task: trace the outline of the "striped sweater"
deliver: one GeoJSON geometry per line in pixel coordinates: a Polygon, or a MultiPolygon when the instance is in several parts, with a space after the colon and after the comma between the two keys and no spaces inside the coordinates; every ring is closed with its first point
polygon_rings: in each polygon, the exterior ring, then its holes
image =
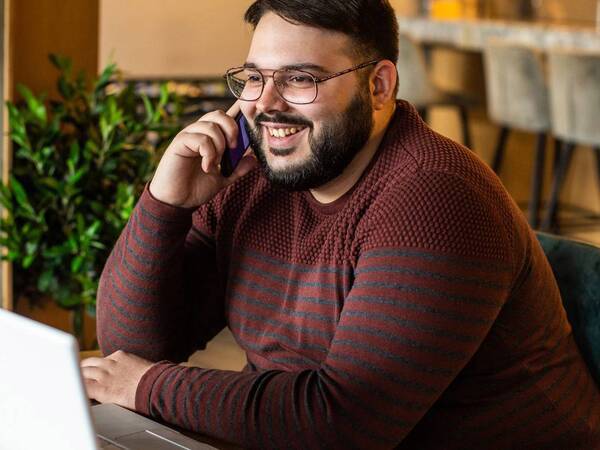
{"type": "Polygon", "coordinates": [[[136,409],[147,415],[249,448],[472,449],[519,448],[591,449],[600,447],[600,395],[574,343],[551,269],[526,221],[497,178],[473,153],[428,129],[410,105],[400,102],[377,154],[352,190],[332,204],[321,205],[307,192],[291,193],[271,187],[258,168],[218,195],[213,201],[194,211],[163,205],[145,190],[104,269],[98,297],[98,334],[104,355],[120,348],[157,362],[143,377],[136,392],[136,409]],[[177,366],[227,325],[247,355],[248,363],[243,373],[177,366]]]}

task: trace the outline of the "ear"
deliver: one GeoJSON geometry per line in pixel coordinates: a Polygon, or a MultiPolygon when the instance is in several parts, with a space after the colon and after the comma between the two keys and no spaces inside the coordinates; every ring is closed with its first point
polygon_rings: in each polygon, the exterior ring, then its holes
{"type": "Polygon", "coordinates": [[[389,105],[390,100],[395,99],[396,85],[398,76],[395,64],[388,60],[381,60],[375,67],[371,75],[370,80],[371,93],[373,108],[376,110],[380,110],[389,105]]]}

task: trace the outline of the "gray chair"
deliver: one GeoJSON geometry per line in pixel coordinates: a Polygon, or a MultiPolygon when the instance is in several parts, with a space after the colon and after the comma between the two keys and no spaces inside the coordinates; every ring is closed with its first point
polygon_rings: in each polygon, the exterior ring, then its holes
{"type": "Polygon", "coordinates": [[[591,146],[596,158],[597,173],[600,181],[600,55],[596,54],[579,52],[556,51],[549,54],[550,99],[553,134],[563,141],[558,166],[555,171],[547,211],[542,226],[543,230],[558,229],[557,213],[560,191],[571,162],[574,150],[578,146],[591,146]]]}
{"type": "Polygon", "coordinates": [[[532,177],[529,207],[529,223],[535,229],[538,225],[547,135],[551,127],[548,94],[541,55],[532,49],[501,40],[489,40],[484,50],[484,63],[489,117],[501,127],[491,167],[496,173],[500,173],[502,163],[510,130],[518,130],[536,134],[535,159],[532,177]]]}
{"type": "Polygon", "coordinates": [[[399,41],[399,57],[397,66],[399,85],[397,98],[405,100],[411,103],[416,107],[423,119],[427,121],[428,109],[435,106],[452,106],[457,108],[461,119],[461,127],[463,144],[470,149],[472,144],[468,120],[468,108],[476,105],[477,101],[465,95],[454,94],[443,91],[434,85],[429,75],[427,65],[425,52],[422,46],[406,35],[401,34],[399,41]]]}
{"type": "Polygon", "coordinates": [[[558,285],[569,322],[573,329],[574,338],[596,382],[600,387],[600,247],[545,233],[537,233],[537,237],[549,261],[558,285]]]}

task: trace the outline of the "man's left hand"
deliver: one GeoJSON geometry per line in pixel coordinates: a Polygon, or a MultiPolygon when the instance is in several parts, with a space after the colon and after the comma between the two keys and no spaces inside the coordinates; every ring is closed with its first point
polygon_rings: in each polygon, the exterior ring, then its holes
{"type": "Polygon", "coordinates": [[[101,403],[113,403],[134,410],[135,406],[135,398],[137,387],[144,374],[154,363],[120,350],[104,358],[98,358],[94,357],[85,359],[81,363],[82,372],[89,399],[94,399],[101,403]]]}

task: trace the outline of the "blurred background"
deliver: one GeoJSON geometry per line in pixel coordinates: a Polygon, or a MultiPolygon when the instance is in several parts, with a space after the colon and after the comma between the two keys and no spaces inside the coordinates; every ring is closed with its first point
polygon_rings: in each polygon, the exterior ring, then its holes
{"type": "MultiPolygon", "coordinates": [[[[600,2],[595,0],[391,0],[398,15],[403,39],[399,66],[401,97],[414,103],[432,128],[468,146],[498,173],[511,195],[524,211],[533,227],[600,244],[600,138],[596,129],[600,112],[600,2]],[[563,69],[580,66],[580,71],[568,78],[563,69]]],[[[244,63],[252,30],[243,22],[243,13],[253,0],[0,0],[2,19],[2,100],[29,108],[24,120],[37,113],[42,124],[46,113],[18,85],[26,86],[31,95],[48,94],[38,102],[64,101],[65,92],[79,89],[56,83],[68,64],[72,73],[82,70],[89,81],[101,76],[112,63],[121,75],[110,72],[110,82],[82,82],[97,87],[96,95],[109,103],[105,96],[131,86],[136,111],[147,128],[139,130],[147,135],[134,145],[157,152],[171,132],[159,123],[181,126],[209,110],[227,107],[233,101],[222,78],[225,69],[244,63]],[[51,65],[49,54],[59,55],[72,61],[51,65]]],[[[35,317],[38,310],[28,302],[17,301],[29,285],[32,297],[65,283],[53,275],[47,263],[51,255],[56,266],[60,250],[66,255],[72,276],[96,278],[109,242],[101,242],[93,221],[71,232],[91,237],[41,251],[44,242],[26,248],[22,234],[11,264],[2,264],[2,305],[35,317]],[[92,256],[86,270],[86,261],[73,262],[85,247],[92,256]],[[37,278],[31,279],[36,262],[42,260],[37,278]],[[18,272],[21,282],[17,293],[13,282],[18,272]]],[[[92,299],[80,304],[69,292],[53,311],[41,313],[46,320],[63,327],[63,319],[53,319],[60,310],[88,311],[75,320],[85,322],[84,346],[93,347],[93,307],[94,285],[78,287],[73,291],[92,299]]],[[[1,169],[7,184],[18,153],[24,157],[23,143],[12,141],[8,110],[4,109],[1,169]]],[[[125,219],[139,185],[115,187],[119,211],[113,223],[125,219]]],[[[14,193],[7,200],[14,208],[23,207],[14,193]]],[[[21,182],[27,189],[28,181],[23,168],[21,182]]],[[[109,131],[90,125],[104,136],[109,131]]],[[[141,183],[147,174],[135,174],[141,183]]]]}

